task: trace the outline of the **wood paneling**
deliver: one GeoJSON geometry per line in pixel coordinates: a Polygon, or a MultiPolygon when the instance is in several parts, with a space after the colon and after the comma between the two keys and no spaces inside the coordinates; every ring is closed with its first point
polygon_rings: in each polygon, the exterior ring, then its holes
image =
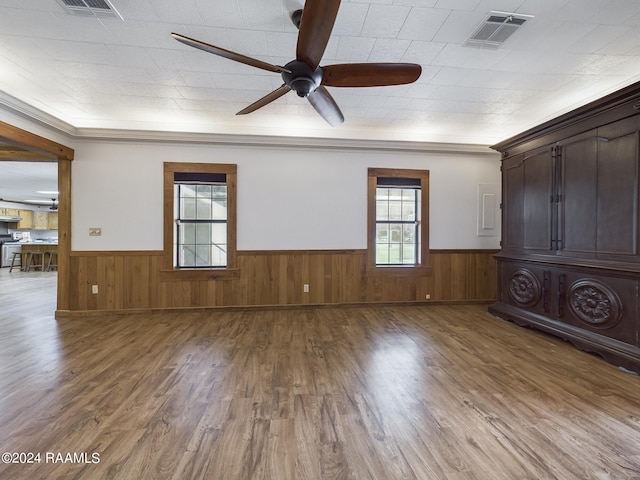
{"type": "Polygon", "coordinates": [[[202,279],[196,277],[178,281],[165,281],[162,275],[163,261],[162,251],[102,252],[73,252],[70,261],[71,278],[70,311],[124,311],[128,310],[207,307],[307,305],[344,304],[382,302],[415,302],[426,301],[426,294],[430,295],[430,301],[490,301],[496,299],[496,269],[492,251],[431,251],[433,274],[429,276],[380,277],[366,275],[366,250],[341,250],[337,251],[238,251],[238,277],[202,279]],[[98,285],[99,294],[91,294],[91,285],[98,285]],[[303,284],[309,284],[309,293],[303,291],[303,284]]]}

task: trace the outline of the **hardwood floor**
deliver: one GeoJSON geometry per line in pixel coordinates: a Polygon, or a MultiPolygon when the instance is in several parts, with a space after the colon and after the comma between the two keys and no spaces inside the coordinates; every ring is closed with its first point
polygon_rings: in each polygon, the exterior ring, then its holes
{"type": "Polygon", "coordinates": [[[55,273],[11,274],[4,268],[0,275],[0,452],[40,453],[40,464],[0,464],[1,479],[251,479],[270,480],[293,479],[488,479],[640,479],[640,380],[555,338],[490,317],[483,306],[434,306],[372,307],[113,316],[54,320],[55,273]]]}

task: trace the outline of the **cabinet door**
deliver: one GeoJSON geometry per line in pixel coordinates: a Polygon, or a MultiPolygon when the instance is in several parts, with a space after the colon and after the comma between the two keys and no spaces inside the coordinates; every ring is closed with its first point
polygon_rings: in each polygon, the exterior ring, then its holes
{"type": "Polygon", "coordinates": [[[594,130],[565,140],[559,144],[561,168],[557,194],[559,199],[558,222],[558,249],[561,254],[575,256],[594,256],[597,249],[598,161],[598,141],[596,131],[594,130]]]}
{"type": "Polygon", "coordinates": [[[44,230],[48,229],[48,212],[44,211],[33,211],[33,228],[37,230],[44,230]]]}
{"type": "Polygon", "coordinates": [[[552,153],[552,149],[548,147],[529,152],[525,156],[523,164],[524,170],[524,249],[530,253],[542,253],[549,252],[552,248],[552,221],[553,217],[552,204],[552,199],[554,171],[554,159],[552,153]]]}
{"type": "Polygon", "coordinates": [[[58,212],[49,212],[48,215],[48,229],[51,230],[57,230],[58,228],[58,212]]]}
{"type": "Polygon", "coordinates": [[[614,255],[626,256],[625,260],[633,260],[628,256],[637,256],[638,222],[638,150],[640,119],[636,117],[609,124],[598,129],[598,165],[597,232],[596,237],[598,256],[603,257],[614,255]]]}
{"type": "Polygon", "coordinates": [[[502,247],[505,251],[522,249],[524,236],[524,169],[523,164],[524,154],[505,159],[502,164],[502,195],[503,199],[502,208],[502,247]]]}
{"type": "Polygon", "coordinates": [[[551,203],[554,173],[554,160],[551,147],[543,147],[508,159],[503,162],[503,250],[526,251],[530,253],[547,253],[551,250],[552,226],[553,211],[551,203]]]}
{"type": "Polygon", "coordinates": [[[632,118],[613,123],[562,142],[561,147],[561,168],[559,188],[559,249],[561,254],[586,258],[597,258],[628,261],[638,261],[638,174],[638,130],[640,126],[640,119],[632,118]]]}
{"type": "Polygon", "coordinates": [[[19,210],[18,215],[23,219],[17,223],[17,229],[33,229],[33,211],[29,210],[19,210]]]}

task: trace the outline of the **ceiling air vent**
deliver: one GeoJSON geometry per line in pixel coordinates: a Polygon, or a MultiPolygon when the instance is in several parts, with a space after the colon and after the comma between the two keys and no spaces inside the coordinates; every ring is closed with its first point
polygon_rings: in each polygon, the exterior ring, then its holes
{"type": "Polygon", "coordinates": [[[531,15],[492,11],[483,22],[466,41],[463,45],[467,46],[496,49],[500,47],[510,36],[528,20],[534,17],[531,15]]]}
{"type": "Polygon", "coordinates": [[[122,17],[108,0],[58,0],[61,5],[69,12],[73,14],[87,16],[112,17],[123,19],[122,17]]]}

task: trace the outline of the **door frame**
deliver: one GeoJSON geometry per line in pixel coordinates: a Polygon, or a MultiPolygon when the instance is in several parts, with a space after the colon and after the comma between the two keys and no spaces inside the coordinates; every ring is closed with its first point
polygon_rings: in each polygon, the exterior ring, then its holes
{"type": "Polygon", "coordinates": [[[74,149],[4,122],[0,121],[0,141],[16,148],[14,158],[5,158],[0,160],[47,162],[57,161],[58,167],[58,223],[58,264],[57,305],[56,312],[70,309],[70,275],[71,231],[71,163],[74,158],[74,149]]]}

